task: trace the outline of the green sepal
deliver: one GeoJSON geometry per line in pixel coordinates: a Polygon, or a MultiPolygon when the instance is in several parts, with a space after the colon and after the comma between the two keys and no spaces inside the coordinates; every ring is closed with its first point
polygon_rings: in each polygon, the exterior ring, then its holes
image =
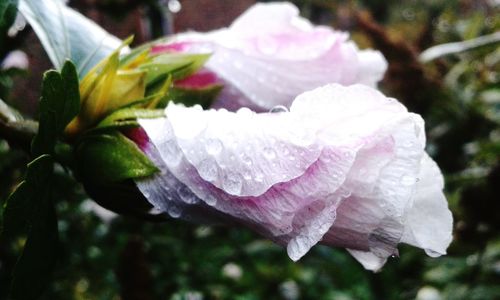
{"type": "Polygon", "coordinates": [[[128,54],[121,56],[120,57],[119,68],[135,68],[149,58],[150,49],[148,48],[139,47],[132,50],[128,54]]]}
{"type": "Polygon", "coordinates": [[[66,126],[79,112],[80,105],[79,82],[75,67],[70,61],[66,61],[60,73],[53,70],[45,73],[42,84],[42,96],[40,102],[40,107],[39,130],[32,143],[32,153],[34,157],[44,154],[52,154],[57,138],[61,136],[66,126]]]}
{"type": "Polygon", "coordinates": [[[130,127],[128,125],[137,124],[136,120],[139,118],[147,119],[148,118],[157,118],[165,116],[164,111],[159,109],[154,110],[148,109],[126,108],[117,111],[108,116],[97,125],[95,129],[104,129],[121,127],[121,125],[127,125],[126,127],[130,127]]]}
{"type": "MultiPolygon", "coordinates": [[[[220,92],[223,88],[223,85],[215,84],[199,89],[183,88],[179,87],[175,87],[171,89],[168,95],[168,99],[176,103],[181,103],[187,106],[193,106],[199,104],[205,109],[209,108],[220,92]]],[[[167,103],[160,103],[159,107],[160,106],[166,106],[167,103]]]]}
{"type": "Polygon", "coordinates": [[[147,95],[154,93],[155,90],[159,89],[158,85],[168,78],[168,74],[171,74],[173,80],[176,80],[184,78],[194,73],[201,68],[211,55],[209,54],[192,54],[170,53],[155,56],[153,57],[149,63],[146,63],[140,66],[140,68],[147,71],[146,83],[147,85],[147,95]]]}
{"type": "Polygon", "coordinates": [[[124,180],[149,176],[159,171],[156,167],[139,148],[135,143],[117,131],[103,134],[92,134],[84,137],[76,148],[76,155],[79,175],[85,177],[86,180],[103,183],[108,182],[116,182],[124,180]]]}

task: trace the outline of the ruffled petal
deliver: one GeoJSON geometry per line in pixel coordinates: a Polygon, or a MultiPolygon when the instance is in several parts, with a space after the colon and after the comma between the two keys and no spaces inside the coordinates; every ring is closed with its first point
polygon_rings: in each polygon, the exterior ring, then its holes
{"type": "Polygon", "coordinates": [[[289,113],[265,114],[257,114],[247,109],[242,109],[235,113],[231,113],[225,110],[217,110],[204,111],[171,104],[166,108],[166,114],[173,131],[177,143],[186,159],[196,170],[202,179],[221,189],[229,194],[237,196],[258,196],[262,194],[275,184],[289,181],[304,174],[307,168],[318,159],[321,150],[314,142],[314,132],[305,132],[303,127],[289,113]],[[311,138],[305,139],[299,139],[309,133],[311,138]]]}
{"type": "Polygon", "coordinates": [[[213,53],[206,66],[224,80],[231,96],[239,92],[237,99],[223,94],[215,106],[222,107],[221,101],[229,110],[245,106],[261,110],[268,110],[277,105],[290,106],[294,98],[302,92],[333,82],[347,85],[358,83],[374,86],[382,77],[388,64],[379,52],[371,50],[360,51],[354,43],[348,40],[348,33],[335,31],[325,26],[315,26],[299,15],[299,10],[294,5],[285,2],[280,3],[256,4],[235,20],[230,27],[206,33],[189,33],[176,35],[172,40],[173,45],[181,44],[187,46],[185,51],[194,52],[206,52],[213,53]],[[227,99],[231,99],[236,102],[227,104],[227,99]]]}
{"type": "Polygon", "coordinates": [[[408,244],[424,249],[428,255],[434,257],[446,254],[446,250],[452,240],[452,235],[453,219],[443,192],[444,182],[443,177],[436,163],[425,153],[422,158],[420,171],[413,200],[413,204],[407,215],[406,222],[405,231],[401,241],[408,244]]]}
{"type": "Polygon", "coordinates": [[[162,173],[136,182],[144,195],[156,208],[175,216],[199,221],[216,220],[224,222],[238,222],[257,231],[285,247],[292,260],[298,260],[316,243],[345,247],[367,268],[377,270],[390,255],[397,254],[397,243],[404,242],[442,253],[449,242],[451,219],[442,194],[442,179],[437,168],[424,152],[425,138],[422,118],[407,111],[402,105],[365,86],[359,85],[347,87],[334,84],[313,90],[298,96],[288,112],[256,114],[246,109],[234,113],[223,110],[204,110],[171,104],[166,109],[167,119],[139,120],[150,140],[144,151],[159,167],[162,173]],[[428,227],[421,224],[421,213],[426,211],[427,201],[432,209],[438,209],[430,218],[429,226],[439,226],[438,242],[431,239],[428,227]],[[430,177],[429,181],[419,180],[422,176],[430,177]]]}

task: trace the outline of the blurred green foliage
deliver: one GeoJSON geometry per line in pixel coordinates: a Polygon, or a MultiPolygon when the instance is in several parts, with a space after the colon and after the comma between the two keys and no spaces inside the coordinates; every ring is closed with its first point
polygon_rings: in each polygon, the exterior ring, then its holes
{"type": "MultiPolygon", "coordinates": [[[[422,76],[433,83],[417,95],[427,104],[425,108],[407,102],[416,99],[399,95],[397,83],[388,74],[381,87],[388,95],[396,95],[413,110],[422,114],[428,131],[428,150],[442,168],[446,179],[446,192],[455,220],[454,240],[447,256],[435,259],[429,258],[421,250],[404,246],[400,248],[401,257],[391,259],[380,273],[373,274],[365,270],[343,250],[318,246],[297,263],[293,263],[281,248],[245,229],[197,225],[175,220],[157,224],[124,217],[112,217],[87,198],[83,190],[62,168],[55,168],[57,211],[59,218],[60,245],[58,266],[51,286],[42,299],[416,299],[500,299],[500,196],[500,86],[499,82],[500,50],[497,44],[445,57],[422,66],[422,76]]],[[[494,1],[360,1],[355,2],[357,8],[369,8],[376,21],[385,27],[389,37],[402,40],[419,51],[436,44],[465,40],[497,31],[500,27],[498,4],[494,1]]],[[[295,1],[309,17],[322,22],[326,19],[338,26],[353,30],[353,37],[359,44],[376,47],[377,41],[358,28],[342,21],[342,14],[352,8],[353,1],[304,1],[295,1]]],[[[25,153],[0,140],[0,200],[2,205],[8,195],[19,182],[28,158],[25,153]]],[[[13,243],[0,243],[0,299],[6,298],[10,274],[18,252],[25,239],[20,238],[13,243]]],[[[122,1],[107,1],[108,6],[123,5],[122,1]]],[[[0,71],[0,76],[6,76],[6,71],[0,71]]],[[[11,85],[1,85],[5,90],[11,85]]],[[[417,91],[407,90],[408,95],[417,91]]],[[[127,1],[136,4],[141,1],[127,1]]]]}

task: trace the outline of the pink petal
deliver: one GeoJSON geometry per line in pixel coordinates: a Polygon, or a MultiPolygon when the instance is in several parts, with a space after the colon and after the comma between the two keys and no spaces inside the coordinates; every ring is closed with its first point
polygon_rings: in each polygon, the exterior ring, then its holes
{"type": "Polygon", "coordinates": [[[216,84],[220,84],[220,81],[215,73],[205,69],[203,69],[183,79],[175,81],[174,85],[179,88],[192,89],[202,89],[216,84]]]}
{"type": "Polygon", "coordinates": [[[174,43],[162,44],[154,45],[151,49],[151,54],[155,55],[157,54],[170,53],[170,52],[174,53],[179,52],[183,52],[189,49],[189,43],[183,42],[172,42],[174,43]]]}
{"type": "Polygon", "coordinates": [[[348,34],[336,31],[324,26],[315,26],[305,19],[300,17],[298,9],[290,3],[281,3],[256,4],[235,20],[230,27],[206,33],[185,33],[173,37],[173,45],[185,43],[188,52],[206,52],[213,53],[206,66],[226,82],[226,87],[233,90],[228,93],[234,96],[236,90],[241,94],[232,106],[227,100],[232,98],[221,94],[221,100],[215,107],[222,107],[221,102],[233,110],[243,106],[267,110],[277,105],[290,106],[294,98],[301,93],[329,83],[339,83],[345,85],[362,83],[373,87],[382,78],[388,64],[380,53],[372,50],[359,50],[355,44],[348,40],[348,34]]]}

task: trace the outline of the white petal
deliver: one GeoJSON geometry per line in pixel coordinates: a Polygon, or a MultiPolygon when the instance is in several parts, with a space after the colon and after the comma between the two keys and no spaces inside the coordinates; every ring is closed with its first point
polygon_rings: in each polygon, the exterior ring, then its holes
{"type": "Polygon", "coordinates": [[[245,108],[234,114],[224,110],[215,110],[203,111],[172,104],[166,110],[166,114],[171,124],[174,135],[183,155],[196,169],[202,178],[229,194],[239,196],[257,196],[262,194],[275,184],[281,182],[286,182],[303,174],[308,167],[319,158],[321,150],[315,143],[315,131],[308,131],[288,113],[268,114],[256,114],[245,108]]]}
{"type": "Polygon", "coordinates": [[[444,184],[442,174],[434,161],[426,154],[422,158],[420,174],[418,176],[419,181],[416,185],[416,189],[413,200],[413,204],[406,219],[406,224],[402,242],[425,249],[427,254],[434,257],[446,254],[446,250],[452,239],[452,228],[453,222],[452,215],[448,207],[447,202],[442,190],[444,184]]]}
{"type": "Polygon", "coordinates": [[[449,242],[451,219],[442,194],[442,179],[437,168],[424,154],[425,139],[422,118],[407,112],[402,105],[365,86],[359,85],[344,87],[340,85],[328,85],[303,94],[296,99],[289,112],[256,114],[246,109],[234,113],[223,110],[204,110],[172,104],[166,109],[167,119],[139,120],[153,144],[145,152],[161,169],[163,173],[137,182],[142,192],[155,207],[168,212],[172,203],[188,212],[182,216],[199,220],[205,208],[208,218],[236,220],[287,247],[288,255],[296,261],[319,241],[329,245],[347,247],[367,268],[378,269],[390,255],[397,253],[396,246],[401,241],[441,253],[449,242]],[[428,206],[437,210],[424,227],[421,221],[422,206],[427,206],[428,200],[433,202],[428,206]],[[430,238],[428,225],[439,227],[436,242],[430,238]],[[417,180],[420,176],[428,177],[430,181],[417,180]]]}
{"type": "Polygon", "coordinates": [[[356,82],[367,85],[372,87],[376,87],[376,83],[382,80],[385,72],[388,67],[388,63],[382,54],[378,51],[368,49],[364,50],[358,51],[359,67],[358,76],[356,82]]]}
{"type": "Polygon", "coordinates": [[[388,64],[379,52],[368,50],[360,51],[352,41],[348,41],[348,34],[334,30],[325,26],[315,26],[300,16],[297,7],[289,3],[269,3],[267,4],[256,4],[234,21],[230,27],[206,33],[195,33],[179,34],[173,40],[177,42],[185,42],[189,47],[189,52],[206,52],[213,53],[206,66],[226,82],[226,87],[237,90],[245,97],[239,97],[237,104],[250,107],[258,107],[262,110],[268,110],[277,105],[289,106],[295,97],[301,93],[329,83],[338,83],[346,85],[358,83],[374,86],[382,77],[388,64]]]}
{"type": "Polygon", "coordinates": [[[381,258],[370,252],[366,252],[349,249],[348,248],[349,253],[361,263],[365,269],[374,271],[378,271],[386,263],[387,259],[388,258],[381,258]]]}

